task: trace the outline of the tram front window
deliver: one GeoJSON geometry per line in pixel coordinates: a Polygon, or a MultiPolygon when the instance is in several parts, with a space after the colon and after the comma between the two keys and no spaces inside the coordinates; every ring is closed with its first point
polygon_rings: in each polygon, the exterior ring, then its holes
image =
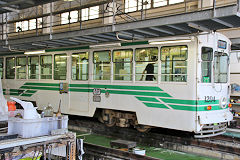
{"type": "Polygon", "coordinates": [[[226,83],[228,80],[229,61],[229,58],[227,54],[225,53],[219,52],[215,52],[214,57],[214,82],[217,83],[226,83]]]}
{"type": "Polygon", "coordinates": [[[110,80],[111,70],[111,51],[96,51],[93,53],[94,57],[94,80],[110,80]]]}
{"type": "Polygon", "coordinates": [[[3,58],[0,58],[0,76],[2,80],[3,77],[3,58]]]}
{"type": "Polygon", "coordinates": [[[211,48],[206,47],[202,47],[202,64],[201,62],[202,70],[202,82],[205,83],[211,83],[211,77],[212,69],[213,49],[211,48]]]}

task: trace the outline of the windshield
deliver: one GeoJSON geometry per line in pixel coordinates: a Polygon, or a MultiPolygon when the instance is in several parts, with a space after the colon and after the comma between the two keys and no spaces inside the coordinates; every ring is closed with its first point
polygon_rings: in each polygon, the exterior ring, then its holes
{"type": "Polygon", "coordinates": [[[225,53],[219,52],[215,52],[214,59],[214,82],[217,83],[226,83],[228,80],[229,61],[229,58],[227,54],[225,53]]]}

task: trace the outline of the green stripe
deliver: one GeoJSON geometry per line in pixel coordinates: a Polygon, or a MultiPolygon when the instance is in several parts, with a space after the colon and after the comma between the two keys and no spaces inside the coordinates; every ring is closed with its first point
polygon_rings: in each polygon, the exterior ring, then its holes
{"type": "MultiPolygon", "coordinates": [[[[107,90],[111,95],[111,93],[114,94],[121,94],[130,95],[134,95],[149,96],[153,96],[166,97],[170,97],[170,95],[166,93],[152,92],[148,92],[132,91],[128,91],[112,90],[107,90]]],[[[102,91],[102,93],[104,93],[107,91],[102,91]]]]}
{"type": "Polygon", "coordinates": [[[63,51],[75,50],[88,49],[89,49],[89,46],[84,46],[80,47],[68,48],[51,49],[47,49],[44,51],[49,52],[63,51]]]}
{"type": "Polygon", "coordinates": [[[33,94],[37,92],[36,90],[28,90],[24,92],[27,93],[33,93],[33,94]]]}
{"type": "Polygon", "coordinates": [[[20,96],[30,97],[33,95],[31,94],[23,94],[20,96]]]}
{"type": "Polygon", "coordinates": [[[59,88],[47,87],[40,87],[26,86],[21,86],[23,87],[19,87],[25,89],[30,89],[43,90],[48,90],[59,91],[59,88]]]}
{"type": "Polygon", "coordinates": [[[99,88],[114,89],[121,89],[136,90],[143,90],[158,91],[164,91],[158,87],[152,86],[132,86],[116,85],[103,85],[87,84],[69,84],[69,87],[78,87],[93,88],[99,88]]]}
{"type": "Polygon", "coordinates": [[[6,91],[6,89],[1,89],[4,91],[6,91]]]}
{"type": "Polygon", "coordinates": [[[197,100],[199,101],[195,100],[189,100],[175,99],[171,99],[161,98],[162,101],[166,103],[182,104],[189,105],[206,105],[219,104],[219,100],[217,100],[214,102],[205,102],[205,100],[197,100]]]}
{"type": "Polygon", "coordinates": [[[139,45],[148,44],[148,41],[139,41],[137,42],[133,42],[121,43],[121,46],[126,46],[135,45],[139,45]]]}
{"type": "Polygon", "coordinates": [[[215,100],[215,103],[214,101],[210,102],[205,102],[205,100],[201,100],[197,101],[198,105],[208,105],[219,104],[219,100],[215,100]]]}
{"type": "Polygon", "coordinates": [[[196,103],[196,100],[188,100],[174,99],[169,99],[161,98],[162,101],[166,103],[172,103],[181,104],[196,105],[197,101],[196,103]]]}
{"type": "Polygon", "coordinates": [[[28,82],[23,85],[26,86],[24,85],[38,86],[58,86],[61,84],[57,83],[30,83],[28,82]]]}
{"type": "Polygon", "coordinates": [[[139,100],[142,101],[155,102],[161,102],[155,98],[145,97],[135,97],[139,100]]]}
{"type": "Polygon", "coordinates": [[[10,95],[20,96],[19,95],[21,94],[17,93],[10,93],[10,95]]]}
{"type": "Polygon", "coordinates": [[[212,109],[211,110],[207,110],[207,106],[198,106],[200,107],[189,106],[175,105],[169,105],[170,107],[176,110],[180,110],[191,111],[208,111],[217,110],[221,110],[220,106],[212,106],[212,109]]]}
{"type": "Polygon", "coordinates": [[[151,103],[144,103],[147,107],[159,108],[170,109],[163,104],[151,103]]]}

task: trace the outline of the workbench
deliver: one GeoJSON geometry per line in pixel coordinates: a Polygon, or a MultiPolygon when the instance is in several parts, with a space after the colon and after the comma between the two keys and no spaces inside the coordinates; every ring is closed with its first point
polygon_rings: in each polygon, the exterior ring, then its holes
{"type": "Polygon", "coordinates": [[[11,159],[11,157],[21,154],[25,154],[32,151],[37,151],[42,153],[42,156],[44,160],[49,159],[52,153],[52,149],[55,148],[59,147],[66,146],[66,159],[69,160],[75,160],[76,140],[76,134],[72,132],[68,132],[68,133],[60,135],[53,135],[37,137],[29,138],[22,138],[6,139],[0,140],[0,149],[1,159],[7,159],[7,158],[11,159]]]}

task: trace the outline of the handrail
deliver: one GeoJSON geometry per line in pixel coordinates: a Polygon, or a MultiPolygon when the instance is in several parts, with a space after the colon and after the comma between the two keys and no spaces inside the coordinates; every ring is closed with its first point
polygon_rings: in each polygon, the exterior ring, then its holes
{"type": "MultiPolygon", "coordinates": [[[[37,36],[46,34],[63,32],[82,29],[104,26],[112,25],[113,24],[126,23],[130,21],[140,21],[142,17],[141,14],[143,11],[144,6],[140,10],[139,6],[135,6],[136,10],[132,12],[126,12],[124,4],[119,5],[120,0],[104,0],[96,2],[89,4],[84,4],[79,6],[75,6],[71,8],[54,11],[48,13],[44,13],[43,10],[41,15],[31,16],[14,20],[8,20],[7,23],[2,20],[2,32],[0,37],[2,40],[7,38],[8,34],[8,39],[12,39],[17,38],[28,36],[36,36],[32,34],[34,30],[37,36]],[[70,12],[75,10],[79,10],[90,7],[95,5],[100,6],[99,18],[89,19],[86,21],[81,20],[81,18],[79,15],[77,22],[65,24],[61,24],[61,14],[66,12],[70,12]],[[15,23],[21,21],[28,21],[32,19],[36,19],[38,18],[43,18],[42,27],[36,27],[36,29],[19,32],[16,32],[15,23]],[[115,5],[112,7],[112,11],[106,12],[105,7],[108,3],[109,5],[111,1],[118,4],[117,8],[115,5]],[[52,21],[46,20],[51,17],[52,21]],[[50,29],[50,32],[46,31],[47,28],[50,29]]],[[[175,4],[170,4],[168,0],[167,1],[167,5],[155,7],[153,7],[153,3],[150,8],[144,10],[145,12],[144,19],[148,19],[183,13],[191,12],[208,9],[213,9],[213,18],[215,15],[215,11],[219,4],[225,6],[234,4],[238,6],[238,12],[240,9],[240,0],[231,0],[225,3],[225,0],[213,0],[213,5],[207,5],[210,4],[208,0],[184,0],[183,2],[175,4]]]]}

